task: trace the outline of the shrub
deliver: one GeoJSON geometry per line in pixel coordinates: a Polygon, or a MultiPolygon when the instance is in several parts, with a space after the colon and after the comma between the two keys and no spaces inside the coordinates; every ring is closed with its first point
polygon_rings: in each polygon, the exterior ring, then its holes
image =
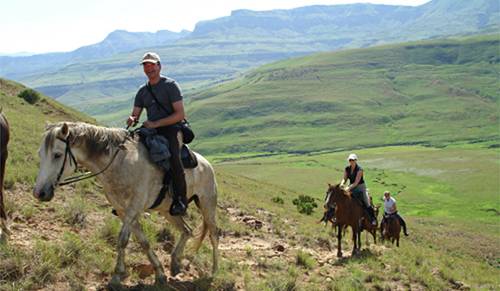
{"type": "Polygon", "coordinates": [[[17,96],[23,99],[30,104],[34,104],[40,100],[40,94],[36,91],[32,89],[25,89],[17,96]]]}
{"type": "Polygon", "coordinates": [[[284,202],[283,198],[277,196],[275,197],[274,197],[270,200],[273,202],[279,204],[284,204],[284,202]]]}
{"type": "Polygon", "coordinates": [[[120,221],[114,217],[109,216],[105,219],[105,223],[99,230],[99,237],[107,242],[112,246],[116,246],[118,239],[118,235],[120,231],[121,227],[120,221]]]}
{"type": "Polygon", "coordinates": [[[82,228],[85,226],[86,219],[87,213],[87,205],[84,200],[80,197],[76,197],[72,200],[62,208],[62,216],[65,222],[75,227],[82,228]]]}
{"type": "Polygon", "coordinates": [[[302,266],[306,268],[307,269],[312,269],[315,265],[315,261],[313,257],[309,254],[301,250],[299,250],[297,254],[296,260],[296,264],[299,266],[302,266]]]}
{"type": "Polygon", "coordinates": [[[313,197],[306,195],[300,195],[299,197],[293,200],[293,204],[296,205],[297,209],[299,212],[304,214],[309,215],[315,210],[313,209],[318,207],[318,206],[313,197]]]}

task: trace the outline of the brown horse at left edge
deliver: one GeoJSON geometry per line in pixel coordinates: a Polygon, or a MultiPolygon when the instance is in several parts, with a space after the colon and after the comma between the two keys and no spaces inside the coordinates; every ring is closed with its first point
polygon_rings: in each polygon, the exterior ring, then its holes
{"type": "Polygon", "coordinates": [[[8,146],[10,132],[9,129],[9,125],[7,120],[2,112],[0,108],[0,240],[5,238],[5,236],[10,234],[10,233],[7,227],[7,216],[5,211],[4,202],[4,193],[3,189],[4,183],[6,162],[8,155],[8,146]]]}

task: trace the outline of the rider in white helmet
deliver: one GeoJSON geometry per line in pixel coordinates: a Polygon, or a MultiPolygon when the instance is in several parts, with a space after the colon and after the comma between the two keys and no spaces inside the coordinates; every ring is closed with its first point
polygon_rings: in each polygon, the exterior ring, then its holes
{"type": "Polygon", "coordinates": [[[366,189],[366,184],[363,177],[364,172],[362,167],[357,164],[358,156],[352,152],[348,157],[349,165],[345,167],[344,175],[340,185],[343,186],[349,179],[349,185],[345,190],[361,198],[364,205],[365,209],[369,216],[370,221],[373,225],[377,225],[376,219],[373,208],[371,206],[368,194],[366,189]]]}

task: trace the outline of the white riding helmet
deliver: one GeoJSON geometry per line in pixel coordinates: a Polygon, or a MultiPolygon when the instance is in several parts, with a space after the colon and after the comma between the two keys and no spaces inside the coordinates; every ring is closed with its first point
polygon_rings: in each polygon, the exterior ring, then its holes
{"type": "Polygon", "coordinates": [[[348,156],[348,160],[347,158],[348,162],[350,160],[356,160],[356,162],[358,158],[356,154],[352,153],[348,156]]]}

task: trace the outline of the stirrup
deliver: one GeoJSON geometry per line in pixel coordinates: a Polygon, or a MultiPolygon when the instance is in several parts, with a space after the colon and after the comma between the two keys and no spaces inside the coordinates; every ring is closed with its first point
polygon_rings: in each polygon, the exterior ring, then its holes
{"type": "Polygon", "coordinates": [[[185,215],[187,210],[187,205],[184,204],[181,200],[175,199],[174,199],[170,207],[169,212],[171,216],[176,216],[185,215]]]}

